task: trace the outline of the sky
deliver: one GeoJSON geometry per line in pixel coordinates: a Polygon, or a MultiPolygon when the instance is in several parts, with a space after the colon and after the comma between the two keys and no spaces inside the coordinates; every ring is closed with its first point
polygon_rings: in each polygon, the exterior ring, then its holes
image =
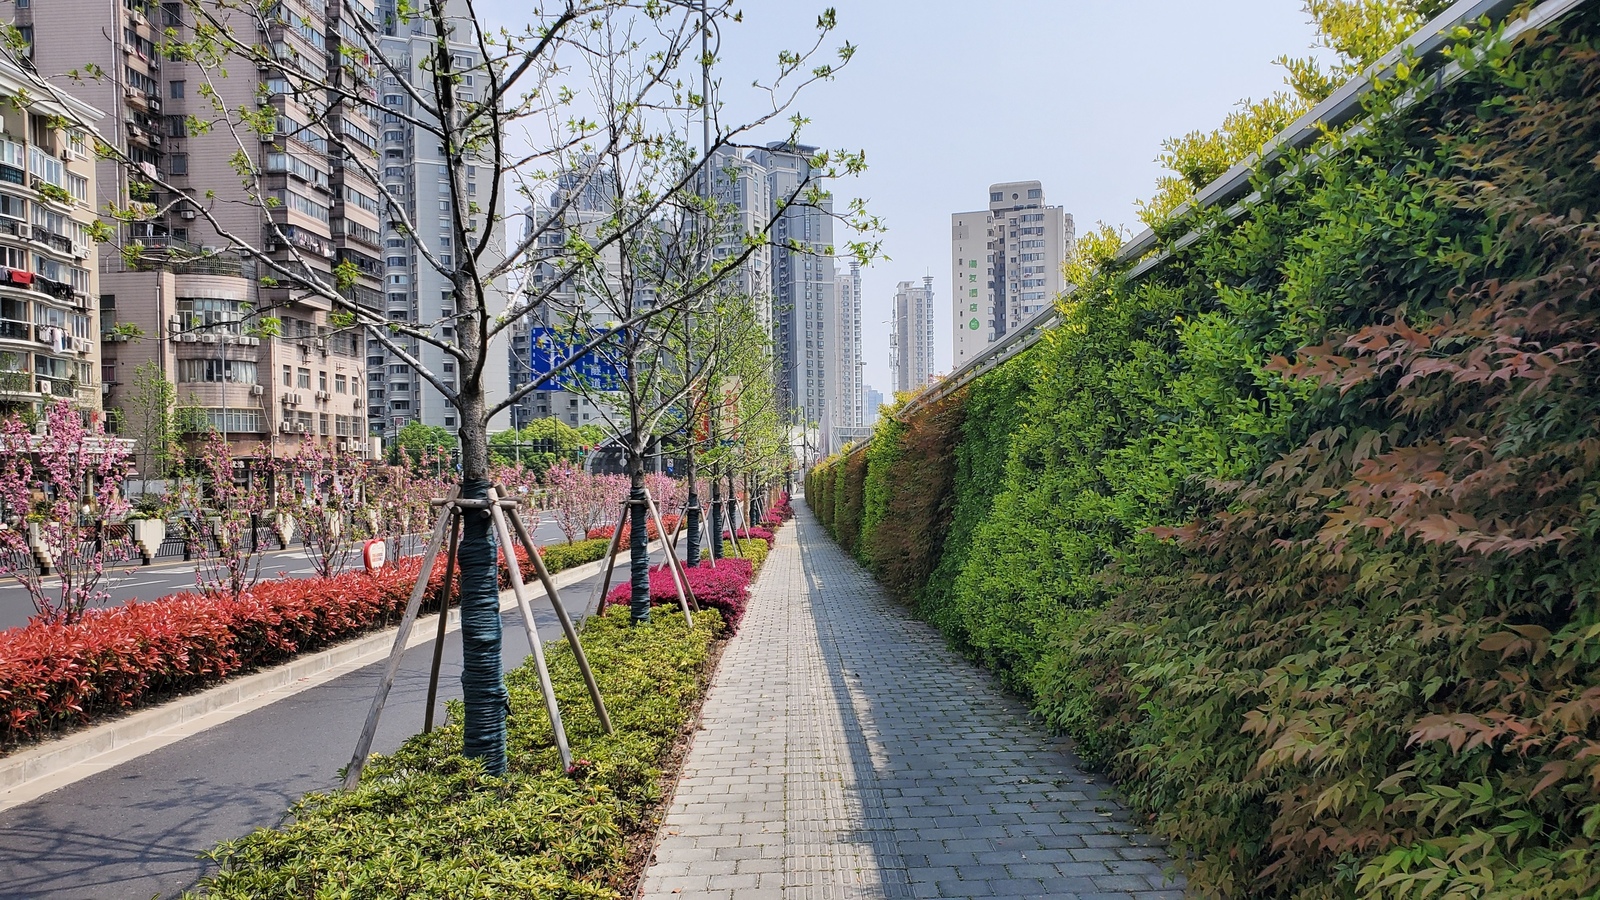
{"type": "MultiPolygon", "coordinates": [[[[750,82],[773,74],[779,51],[807,49],[815,40],[817,15],[830,3],[838,15],[831,45],[849,41],[858,51],[835,79],[808,88],[793,108],[810,120],[800,135],[805,144],[865,152],[867,173],[834,184],[836,198],[863,198],[887,226],[881,259],[863,271],[863,352],[866,384],[889,394],[889,322],[896,283],[932,275],[935,292],[937,371],[949,371],[952,354],[949,316],[950,216],[986,207],[990,183],[1039,179],[1048,204],[1064,206],[1082,235],[1104,222],[1137,233],[1136,201],[1153,195],[1162,140],[1216,127],[1236,104],[1283,88],[1279,57],[1313,55],[1314,29],[1298,0],[743,0],[743,22],[724,26],[717,67],[724,125],[744,123],[761,112],[750,82]]],[[[495,24],[524,24],[523,0],[483,0],[481,7],[495,24]]],[[[744,144],[783,139],[788,129],[774,126],[771,133],[743,136],[744,144]]]]}
{"type": "MultiPolygon", "coordinates": [[[[863,272],[863,345],[866,384],[889,393],[889,319],[896,282],[934,276],[939,371],[948,371],[952,355],[949,317],[950,215],[986,207],[991,182],[1038,179],[1048,204],[1064,206],[1082,234],[1101,222],[1141,231],[1134,203],[1154,193],[1161,141],[1194,130],[1215,128],[1238,101],[1281,89],[1284,75],[1275,58],[1310,54],[1315,32],[1299,0],[1117,0],[831,0],[838,17],[837,38],[857,45],[856,57],[833,80],[806,91],[797,108],[811,119],[801,138],[815,145],[866,151],[867,174],[838,184],[837,195],[862,198],[887,223],[883,259],[863,272]]],[[[795,0],[754,0],[743,5],[744,23],[726,28],[721,63],[725,102],[737,110],[736,89],[771,71],[778,50],[810,40],[821,4],[795,0]]]]}

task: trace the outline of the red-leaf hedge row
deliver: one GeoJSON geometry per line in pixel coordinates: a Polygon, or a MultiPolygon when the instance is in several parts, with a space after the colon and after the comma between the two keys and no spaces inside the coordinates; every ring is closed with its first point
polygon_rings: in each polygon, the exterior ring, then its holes
{"type": "MultiPolygon", "coordinates": [[[[717,609],[721,613],[730,633],[737,631],[748,601],[748,589],[754,573],[751,560],[729,557],[718,560],[715,569],[706,564],[686,569],[689,586],[700,606],[717,609]]],[[[665,566],[655,566],[650,570],[650,598],[652,606],[678,603],[674,580],[665,566]]],[[[610,590],[606,600],[607,605],[625,605],[630,601],[631,585],[625,582],[610,590]]]]}
{"type": "MultiPolygon", "coordinates": [[[[332,577],[264,582],[239,599],[190,592],[104,610],[71,625],[35,623],[0,632],[0,748],[37,738],[57,728],[82,723],[288,659],[391,623],[402,611],[420,567],[420,556],[400,559],[375,576],[358,571],[332,577]]],[[[554,572],[604,555],[604,544],[583,548],[581,544],[541,549],[554,572]],[[585,550],[574,555],[567,547],[585,550]]],[[[443,564],[435,566],[424,610],[435,604],[443,581],[443,564]]],[[[520,547],[516,553],[526,582],[536,580],[520,547]]],[[[510,587],[502,556],[501,587],[510,587]]]]}
{"type": "MultiPolygon", "coordinates": [[[[586,538],[590,540],[609,540],[615,532],[615,526],[606,525],[592,528],[586,532],[586,538]]],[[[659,540],[659,535],[653,517],[647,520],[647,539],[651,541],[659,540]]],[[[669,533],[677,528],[679,517],[674,515],[663,515],[662,520],[669,533]]],[[[624,524],[619,545],[626,546],[630,533],[630,525],[624,524]]]]}
{"type": "MultiPolygon", "coordinates": [[[[765,541],[769,549],[775,544],[775,535],[770,529],[755,527],[740,529],[736,532],[739,540],[759,539],[765,541]]],[[[723,537],[725,542],[730,539],[730,532],[724,532],[723,537]]]]}

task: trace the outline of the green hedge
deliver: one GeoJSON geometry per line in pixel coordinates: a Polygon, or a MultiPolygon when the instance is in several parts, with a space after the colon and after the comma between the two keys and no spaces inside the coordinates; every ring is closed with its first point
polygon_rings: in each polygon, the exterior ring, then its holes
{"type": "Polygon", "coordinates": [[[1583,7],[1551,34],[1484,52],[1455,48],[1465,77],[1410,104],[1405,75],[1379,85],[1369,100],[1370,127],[1276,182],[1258,178],[1259,198],[1238,219],[1200,210],[1160,231],[1170,259],[1134,284],[1110,265],[1115,239],[1089,234],[1079,244],[1100,263],[1082,273],[1052,337],[869,450],[860,541],[879,576],[1078,740],[1081,754],[1110,771],[1152,828],[1170,838],[1196,893],[1229,897],[1572,897],[1597,891],[1600,759],[1600,553],[1600,293],[1600,13],[1583,7]],[[934,485],[949,471],[949,498],[921,517],[894,494],[908,475],[934,485]],[[907,449],[917,429],[952,435],[943,451],[907,449]],[[890,565],[936,547],[934,564],[890,565]]]}
{"type": "Polygon", "coordinates": [[[547,567],[552,573],[602,559],[609,544],[609,539],[601,538],[562,544],[547,545],[543,548],[542,555],[547,567]]]}
{"type": "Polygon", "coordinates": [[[550,643],[548,659],[578,770],[574,776],[563,774],[531,662],[506,675],[511,698],[510,771],[499,779],[484,776],[479,765],[460,756],[459,702],[452,702],[449,725],[410,739],[392,756],[374,756],[355,790],[309,794],[290,810],[291,823],[280,829],[263,829],[212,851],[222,868],[189,896],[265,900],[312,897],[377,898],[412,897],[617,898],[628,874],[629,842],[641,838],[655,822],[649,813],[660,798],[660,769],[697,699],[720,618],[715,611],[701,611],[689,632],[681,619],[665,615],[635,627],[623,615],[589,619],[583,644],[608,706],[615,733],[603,735],[566,642],[550,643]]]}

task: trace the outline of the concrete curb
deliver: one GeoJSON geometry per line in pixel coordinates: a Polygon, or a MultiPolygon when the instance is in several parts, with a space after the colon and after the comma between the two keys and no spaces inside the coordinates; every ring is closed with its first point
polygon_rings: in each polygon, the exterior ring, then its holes
{"type": "MultiPolygon", "coordinates": [[[[390,627],[288,662],[267,670],[226,681],[211,688],[75,732],[36,747],[0,759],[0,812],[25,803],[49,792],[338,677],[386,658],[392,649],[398,628],[390,627]]],[[[552,575],[556,588],[565,588],[601,573],[605,560],[596,560],[552,575]]],[[[437,629],[437,615],[420,615],[407,644],[408,649],[431,641],[437,629]]],[[[584,616],[590,596],[567,598],[575,619],[584,616]]],[[[499,600],[502,612],[516,608],[511,591],[503,591],[499,600]]],[[[459,629],[458,614],[452,609],[446,631],[453,632],[459,629]]],[[[546,596],[529,571],[533,598],[546,596]]],[[[658,541],[650,546],[653,554],[662,547],[658,541]]]]}

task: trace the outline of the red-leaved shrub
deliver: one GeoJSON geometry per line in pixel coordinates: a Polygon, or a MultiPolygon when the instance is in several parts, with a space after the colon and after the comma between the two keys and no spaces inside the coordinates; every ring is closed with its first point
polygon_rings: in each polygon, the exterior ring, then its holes
{"type": "MultiPolygon", "coordinates": [[[[586,534],[586,539],[610,539],[615,531],[615,527],[607,525],[595,527],[588,530],[586,534]]],[[[669,532],[675,531],[680,517],[672,515],[663,515],[662,519],[663,523],[669,532]]],[[[653,518],[647,520],[647,539],[651,541],[659,540],[659,535],[653,518]]],[[[631,532],[630,525],[624,524],[619,545],[626,545],[631,532]]]]}
{"type": "MultiPolygon", "coordinates": [[[[774,533],[768,529],[756,527],[740,529],[736,532],[739,540],[759,539],[765,541],[770,549],[775,543],[774,533]]],[[[730,540],[731,536],[728,532],[724,532],[723,537],[725,541],[730,540]]]]}
{"type": "MultiPolygon", "coordinates": [[[[717,561],[716,567],[703,565],[687,569],[689,586],[700,606],[717,609],[721,613],[730,633],[737,631],[748,601],[748,588],[753,576],[751,561],[739,558],[725,558],[717,561]]],[[[652,606],[678,603],[673,577],[665,566],[654,566],[650,572],[650,599],[652,606]]],[[[607,605],[626,605],[630,599],[631,585],[625,582],[611,590],[606,599],[607,605]]]]}
{"type": "MultiPolygon", "coordinates": [[[[75,625],[34,623],[0,632],[0,747],[35,738],[61,726],[75,724],[208,685],[238,673],[273,664],[393,622],[403,609],[420,569],[420,556],[402,557],[375,576],[358,571],[322,578],[262,582],[238,599],[190,592],[90,613],[75,625]]],[[[432,573],[423,611],[434,608],[444,580],[442,559],[432,573]]],[[[515,550],[525,583],[537,582],[524,549],[515,550]]],[[[509,589],[509,574],[501,551],[500,586],[509,589]]]]}

